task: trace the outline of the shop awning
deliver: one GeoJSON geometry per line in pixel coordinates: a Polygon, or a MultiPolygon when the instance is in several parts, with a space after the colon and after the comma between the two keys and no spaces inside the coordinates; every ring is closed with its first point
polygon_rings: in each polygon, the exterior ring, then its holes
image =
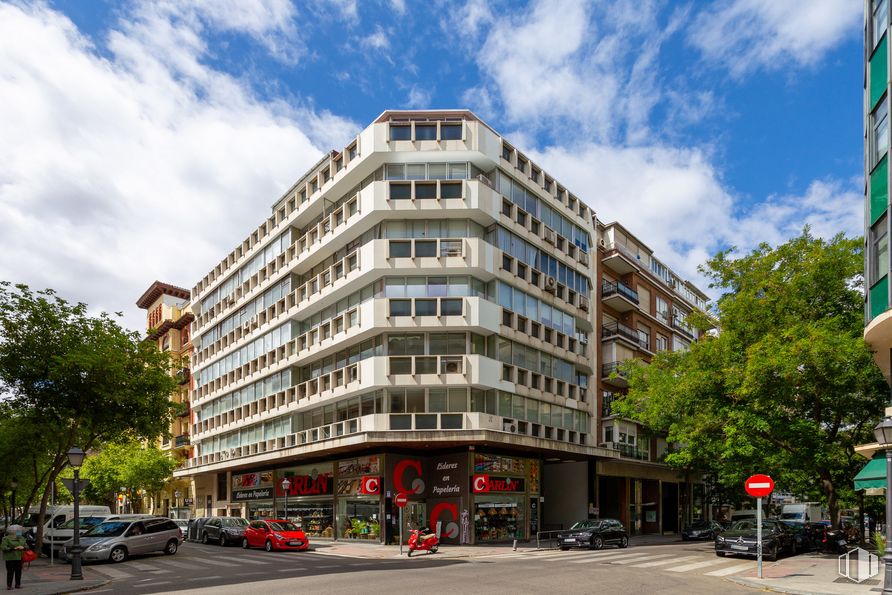
{"type": "Polygon", "coordinates": [[[879,451],[862,469],[855,477],[854,484],[855,490],[862,490],[874,488],[886,488],[886,459],[884,451],[879,451]]]}

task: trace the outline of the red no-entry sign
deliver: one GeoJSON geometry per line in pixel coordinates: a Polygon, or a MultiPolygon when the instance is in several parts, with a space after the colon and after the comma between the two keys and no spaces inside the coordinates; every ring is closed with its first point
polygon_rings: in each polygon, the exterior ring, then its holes
{"type": "Polygon", "coordinates": [[[774,490],[774,482],[769,476],[762,474],[757,474],[748,478],[745,483],[745,491],[751,496],[759,498],[769,495],[774,490]]]}
{"type": "Polygon", "coordinates": [[[405,507],[408,502],[408,498],[407,494],[403,493],[398,493],[394,498],[394,503],[400,508],[405,507]]]}

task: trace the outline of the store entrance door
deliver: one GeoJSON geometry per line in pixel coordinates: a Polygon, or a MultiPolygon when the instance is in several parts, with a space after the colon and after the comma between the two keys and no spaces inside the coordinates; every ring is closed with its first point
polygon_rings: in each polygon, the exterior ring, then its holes
{"type": "Polygon", "coordinates": [[[414,529],[419,529],[426,526],[428,522],[426,514],[426,502],[409,501],[405,507],[403,513],[403,535],[404,543],[408,543],[410,531],[414,529]]]}

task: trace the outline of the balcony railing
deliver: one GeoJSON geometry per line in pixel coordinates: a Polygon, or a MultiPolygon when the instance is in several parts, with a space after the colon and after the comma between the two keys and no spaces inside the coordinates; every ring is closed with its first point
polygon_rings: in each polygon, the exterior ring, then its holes
{"type": "Polygon", "coordinates": [[[620,367],[624,362],[615,361],[617,362],[609,362],[602,365],[602,376],[606,378],[606,377],[611,376],[615,372],[620,378],[625,378],[627,375],[620,367]]]}
{"type": "Polygon", "coordinates": [[[602,396],[601,413],[601,417],[609,417],[614,415],[613,410],[613,404],[621,395],[610,393],[606,393],[602,396]]]}
{"type": "Polygon", "coordinates": [[[639,297],[637,292],[621,282],[615,282],[603,281],[601,291],[602,299],[615,295],[619,295],[639,305],[639,297]]]}
{"type": "Polygon", "coordinates": [[[672,320],[672,327],[677,330],[682,334],[686,336],[691,339],[695,338],[694,337],[689,325],[685,322],[683,318],[676,316],[674,316],[672,320]]]}
{"type": "Polygon", "coordinates": [[[190,437],[187,433],[182,435],[175,436],[174,442],[174,446],[177,448],[190,445],[190,437]]]}
{"type": "Polygon", "coordinates": [[[618,322],[603,323],[601,337],[605,339],[617,336],[624,338],[634,343],[644,350],[649,350],[649,335],[642,333],[623,324],[618,322]]]}
{"type": "Polygon", "coordinates": [[[643,449],[638,446],[622,443],[614,442],[612,443],[608,443],[609,447],[619,452],[621,456],[638,460],[646,461],[650,459],[650,455],[648,450],[643,449]]]}
{"type": "Polygon", "coordinates": [[[178,384],[181,385],[188,383],[190,379],[191,375],[190,369],[188,367],[184,367],[177,371],[175,375],[178,384]]]}

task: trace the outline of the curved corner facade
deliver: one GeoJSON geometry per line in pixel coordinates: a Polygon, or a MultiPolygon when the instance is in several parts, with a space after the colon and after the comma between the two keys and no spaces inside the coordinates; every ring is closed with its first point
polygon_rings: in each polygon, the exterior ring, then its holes
{"type": "MultiPolygon", "coordinates": [[[[273,204],[271,215],[192,289],[193,328],[191,457],[175,475],[192,480],[196,514],[228,514],[257,518],[288,515],[312,537],[387,542],[399,534],[393,496],[408,493],[407,525],[438,525],[446,543],[477,543],[535,537],[536,532],[597,514],[602,501],[636,529],[671,530],[679,526],[685,483],[651,457],[631,456],[604,438],[602,382],[614,382],[604,370],[602,351],[610,352],[611,363],[635,355],[622,331],[627,293],[616,288],[639,277],[602,271],[611,257],[605,249],[616,228],[600,225],[587,205],[468,111],[418,112],[387,111],[341,151],[332,151],[273,204]],[[599,495],[598,463],[650,465],[656,504],[648,515],[634,504],[647,495],[629,479],[599,495]],[[604,335],[601,300],[615,312],[613,335],[604,335]],[[288,503],[280,482],[289,477],[288,503]],[[615,292],[604,294],[609,279],[615,292]]],[[[667,317],[663,338],[671,341],[672,327],[667,317]]],[[[646,349],[657,349],[655,333],[646,349]]]]}

